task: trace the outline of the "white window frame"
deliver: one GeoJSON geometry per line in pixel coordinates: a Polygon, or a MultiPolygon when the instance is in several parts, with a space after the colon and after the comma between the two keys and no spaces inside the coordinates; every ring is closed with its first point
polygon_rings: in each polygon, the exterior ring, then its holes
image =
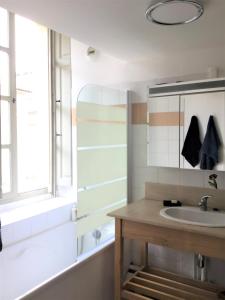
{"type": "MultiPolygon", "coordinates": [[[[2,182],[1,159],[1,150],[0,153],[0,204],[32,197],[45,194],[49,194],[49,196],[52,196],[53,182],[50,182],[50,186],[45,188],[29,191],[30,192],[20,193],[18,191],[18,181],[17,158],[17,121],[16,117],[17,113],[16,92],[16,81],[15,58],[15,14],[8,12],[8,19],[9,21],[8,28],[9,48],[0,46],[0,50],[6,52],[9,56],[9,96],[5,96],[1,95],[0,101],[8,101],[10,104],[10,145],[1,145],[1,134],[0,137],[0,150],[5,149],[10,149],[11,156],[10,167],[10,192],[2,194],[2,182]]],[[[50,133],[50,153],[52,150],[52,130],[51,126],[52,120],[51,90],[49,92],[49,111],[50,133]]],[[[52,173],[54,161],[53,162],[51,153],[50,156],[50,178],[52,177],[52,173]]],[[[50,48],[51,45],[50,40],[50,29],[48,33],[49,44],[49,67],[51,61],[50,48]]],[[[50,79],[50,75],[51,69],[49,68],[49,89],[51,89],[50,79]]]]}
{"type": "MultiPolygon", "coordinates": [[[[6,145],[1,145],[1,149],[9,149],[10,151],[10,192],[3,194],[1,188],[1,196],[2,200],[16,197],[15,196],[15,192],[17,189],[17,181],[16,176],[11,175],[17,173],[17,169],[15,169],[17,165],[16,158],[16,131],[15,122],[16,110],[15,95],[16,91],[15,80],[15,40],[14,19],[14,15],[8,12],[8,21],[9,19],[8,28],[8,35],[9,47],[0,47],[0,50],[8,54],[9,58],[9,96],[5,96],[1,95],[1,101],[7,101],[10,106],[10,144],[6,145]]],[[[0,175],[2,179],[2,175],[0,171],[0,175]]]]}
{"type": "Polygon", "coordinates": [[[53,163],[52,168],[53,168],[52,175],[53,173],[52,180],[53,194],[56,196],[65,196],[67,192],[71,187],[73,178],[72,163],[72,118],[71,114],[72,110],[71,79],[67,82],[70,83],[70,90],[68,91],[70,104],[69,105],[70,114],[67,116],[67,120],[70,124],[70,130],[69,135],[70,137],[67,141],[69,146],[70,152],[70,177],[68,177],[66,183],[64,180],[64,185],[59,181],[63,178],[62,171],[63,167],[62,155],[64,152],[62,140],[64,136],[64,132],[62,124],[62,112],[64,108],[64,101],[65,96],[63,93],[63,83],[62,70],[65,68],[70,71],[70,78],[71,76],[71,64],[68,60],[63,57],[62,52],[62,46],[63,34],[53,31],[50,32],[51,40],[51,55],[52,67],[51,69],[52,85],[52,136],[53,134],[52,141],[53,148],[52,159],[53,163]],[[59,77],[57,77],[57,68],[59,72],[59,77]],[[57,109],[57,104],[59,105],[58,110],[57,109]]]}

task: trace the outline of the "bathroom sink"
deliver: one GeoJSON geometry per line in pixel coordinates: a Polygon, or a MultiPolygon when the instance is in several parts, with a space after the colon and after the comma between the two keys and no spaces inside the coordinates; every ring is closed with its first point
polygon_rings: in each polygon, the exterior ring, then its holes
{"type": "Polygon", "coordinates": [[[201,208],[195,207],[167,207],[160,210],[160,215],[165,218],[181,223],[195,225],[209,227],[225,227],[225,213],[221,212],[210,211],[203,211],[199,209],[201,208]]]}

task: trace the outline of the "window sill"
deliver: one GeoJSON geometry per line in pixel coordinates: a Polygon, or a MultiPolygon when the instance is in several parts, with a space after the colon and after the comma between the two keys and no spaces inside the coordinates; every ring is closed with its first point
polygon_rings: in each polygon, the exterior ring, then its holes
{"type": "Polygon", "coordinates": [[[67,198],[58,197],[54,198],[49,194],[31,198],[17,202],[10,203],[8,204],[4,204],[0,205],[0,215],[1,223],[2,227],[21,221],[34,217],[38,215],[43,214],[55,209],[71,204],[75,203],[75,199],[67,198]]]}

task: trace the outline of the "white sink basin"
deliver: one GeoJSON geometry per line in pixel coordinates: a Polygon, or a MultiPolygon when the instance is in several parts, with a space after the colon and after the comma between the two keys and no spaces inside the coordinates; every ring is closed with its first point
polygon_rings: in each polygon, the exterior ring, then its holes
{"type": "Polygon", "coordinates": [[[194,225],[209,227],[225,227],[225,213],[221,212],[207,211],[203,211],[199,209],[201,208],[195,207],[167,207],[160,210],[160,215],[166,218],[177,222],[194,225]]]}

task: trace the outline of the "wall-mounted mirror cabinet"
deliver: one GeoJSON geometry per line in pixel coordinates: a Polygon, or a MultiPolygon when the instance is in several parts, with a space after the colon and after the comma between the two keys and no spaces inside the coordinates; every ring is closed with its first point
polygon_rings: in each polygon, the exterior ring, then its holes
{"type": "Polygon", "coordinates": [[[224,145],[225,137],[225,79],[218,79],[216,80],[207,80],[199,82],[191,82],[175,84],[156,86],[149,89],[148,112],[148,128],[147,132],[148,162],[148,166],[168,167],[190,169],[209,169],[208,164],[205,168],[201,163],[203,148],[202,144],[209,152],[209,148],[218,153],[218,163],[211,169],[225,171],[225,149],[224,145]],[[197,117],[199,133],[199,138],[201,145],[199,152],[199,162],[193,167],[186,158],[182,154],[182,152],[187,135],[192,129],[190,140],[192,144],[187,151],[191,151],[196,147],[194,138],[192,140],[192,135],[196,135],[196,128],[190,128],[191,121],[193,116],[197,117]],[[213,116],[216,133],[212,134],[211,129],[207,130],[209,116],[213,116]],[[220,145],[215,145],[215,134],[219,140],[220,145]],[[204,140],[208,143],[207,145],[204,140]]]}

